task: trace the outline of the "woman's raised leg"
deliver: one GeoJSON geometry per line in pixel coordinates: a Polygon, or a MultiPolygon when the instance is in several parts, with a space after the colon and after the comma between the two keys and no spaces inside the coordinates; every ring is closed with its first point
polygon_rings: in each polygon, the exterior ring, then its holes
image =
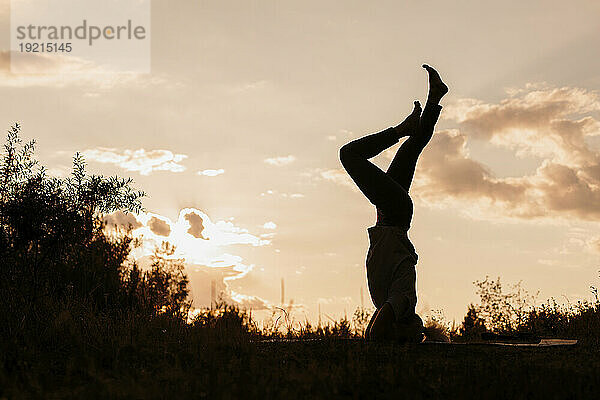
{"type": "Polygon", "coordinates": [[[399,138],[414,130],[420,115],[420,105],[416,102],[414,111],[404,122],[396,127],[387,129],[381,132],[369,135],[355,140],[343,146],[340,150],[340,159],[344,167],[357,186],[373,205],[379,208],[394,208],[404,203],[411,202],[407,192],[396,181],[368,160],[398,142],[399,138]]]}
{"type": "Polygon", "coordinates": [[[427,65],[422,66],[428,71],[429,77],[429,90],[427,102],[420,119],[418,130],[415,134],[410,136],[400,147],[390,165],[386,173],[402,186],[408,192],[413,179],[417,161],[419,156],[432,137],[434,131],[434,127],[439,117],[442,108],[439,104],[440,99],[448,92],[448,87],[444,84],[439,75],[433,68],[427,65]]]}

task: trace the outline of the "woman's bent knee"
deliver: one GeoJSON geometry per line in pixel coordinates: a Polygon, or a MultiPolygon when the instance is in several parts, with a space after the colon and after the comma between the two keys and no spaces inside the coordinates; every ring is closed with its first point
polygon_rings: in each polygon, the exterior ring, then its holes
{"type": "Polygon", "coordinates": [[[348,143],[340,148],[339,155],[340,160],[342,164],[342,165],[346,166],[350,158],[352,158],[352,150],[350,144],[348,143]]]}

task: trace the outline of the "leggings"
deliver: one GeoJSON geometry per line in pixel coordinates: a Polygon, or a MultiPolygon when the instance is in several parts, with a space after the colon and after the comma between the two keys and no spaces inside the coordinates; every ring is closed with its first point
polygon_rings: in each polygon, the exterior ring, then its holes
{"type": "Polygon", "coordinates": [[[394,128],[389,128],[381,132],[369,135],[355,140],[343,146],[340,150],[340,159],[345,169],[361,191],[376,208],[377,214],[377,225],[390,225],[402,227],[408,230],[412,219],[413,209],[412,201],[408,193],[414,174],[418,158],[422,151],[433,135],[434,127],[439,117],[442,107],[428,102],[425,107],[421,116],[418,131],[413,135],[408,137],[400,147],[386,172],[384,172],[368,160],[398,142],[399,138],[394,128]]]}

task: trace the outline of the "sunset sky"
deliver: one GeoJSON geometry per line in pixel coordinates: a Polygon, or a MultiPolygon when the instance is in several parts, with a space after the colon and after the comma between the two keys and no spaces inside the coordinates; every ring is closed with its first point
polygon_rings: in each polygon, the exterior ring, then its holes
{"type": "MultiPolygon", "coordinates": [[[[375,210],[349,180],[339,162],[338,150],[345,142],[399,123],[410,112],[413,100],[426,101],[427,81],[422,62],[436,67],[450,87],[433,140],[420,159],[411,193],[416,209],[409,235],[418,252],[418,313],[442,310],[447,320],[461,320],[469,303],[477,300],[472,282],[491,275],[511,284],[522,280],[525,288],[565,303],[590,297],[590,285],[600,285],[600,2],[594,0],[556,1],[322,1],[152,1],[151,74],[103,74],[88,64],[60,64],[63,72],[20,75],[10,73],[9,1],[1,0],[0,121],[5,129],[20,121],[25,139],[36,138],[38,156],[53,174],[67,176],[74,152],[84,152],[89,172],[133,177],[137,187],[147,192],[146,213],[136,217],[112,216],[112,221],[131,221],[146,241],[136,254],[143,258],[163,239],[172,242],[186,261],[195,306],[209,305],[212,279],[225,298],[259,310],[280,305],[280,281],[285,278],[285,303],[294,302],[298,318],[316,318],[318,308],[332,318],[352,313],[361,302],[370,307],[364,263],[368,244],[366,229],[375,223],[375,210]]],[[[396,147],[374,159],[385,169],[396,147]]]]}

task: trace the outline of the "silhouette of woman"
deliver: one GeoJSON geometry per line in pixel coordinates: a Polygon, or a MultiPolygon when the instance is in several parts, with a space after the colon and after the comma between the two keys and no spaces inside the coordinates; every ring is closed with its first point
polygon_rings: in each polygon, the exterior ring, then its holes
{"type": "Polygon", "coordinates": [[[433,135],[433,130],[442,109],[438,102],[448,91],[448,87],[444,84],[436,70],[427,65],[423,65],[429,76],[429,91],[426,105],[421,116],[421,104],[415,100],[413,112],[400,124],[380,132],[357,139],[343,146],[340,150],[340,159],[345,169],[361,191],[376,208],[377,216],[377,224],[367,229],[370,243],[366,260],[367,277],[370,294],[377,309],[370,322],[366,332],[367,339],[408,341],[417,342],[422,341],[424,328],[421,318],[415,313],[416,298],[416,271],[417,255],[407,233],[409,229],[413,212],[413,204],[408,192],[413,178],[418,157],[433,135]],[[395,144],[404,136],[409,137],[399,148],[386,173],[368,160],[395,144]]]}

